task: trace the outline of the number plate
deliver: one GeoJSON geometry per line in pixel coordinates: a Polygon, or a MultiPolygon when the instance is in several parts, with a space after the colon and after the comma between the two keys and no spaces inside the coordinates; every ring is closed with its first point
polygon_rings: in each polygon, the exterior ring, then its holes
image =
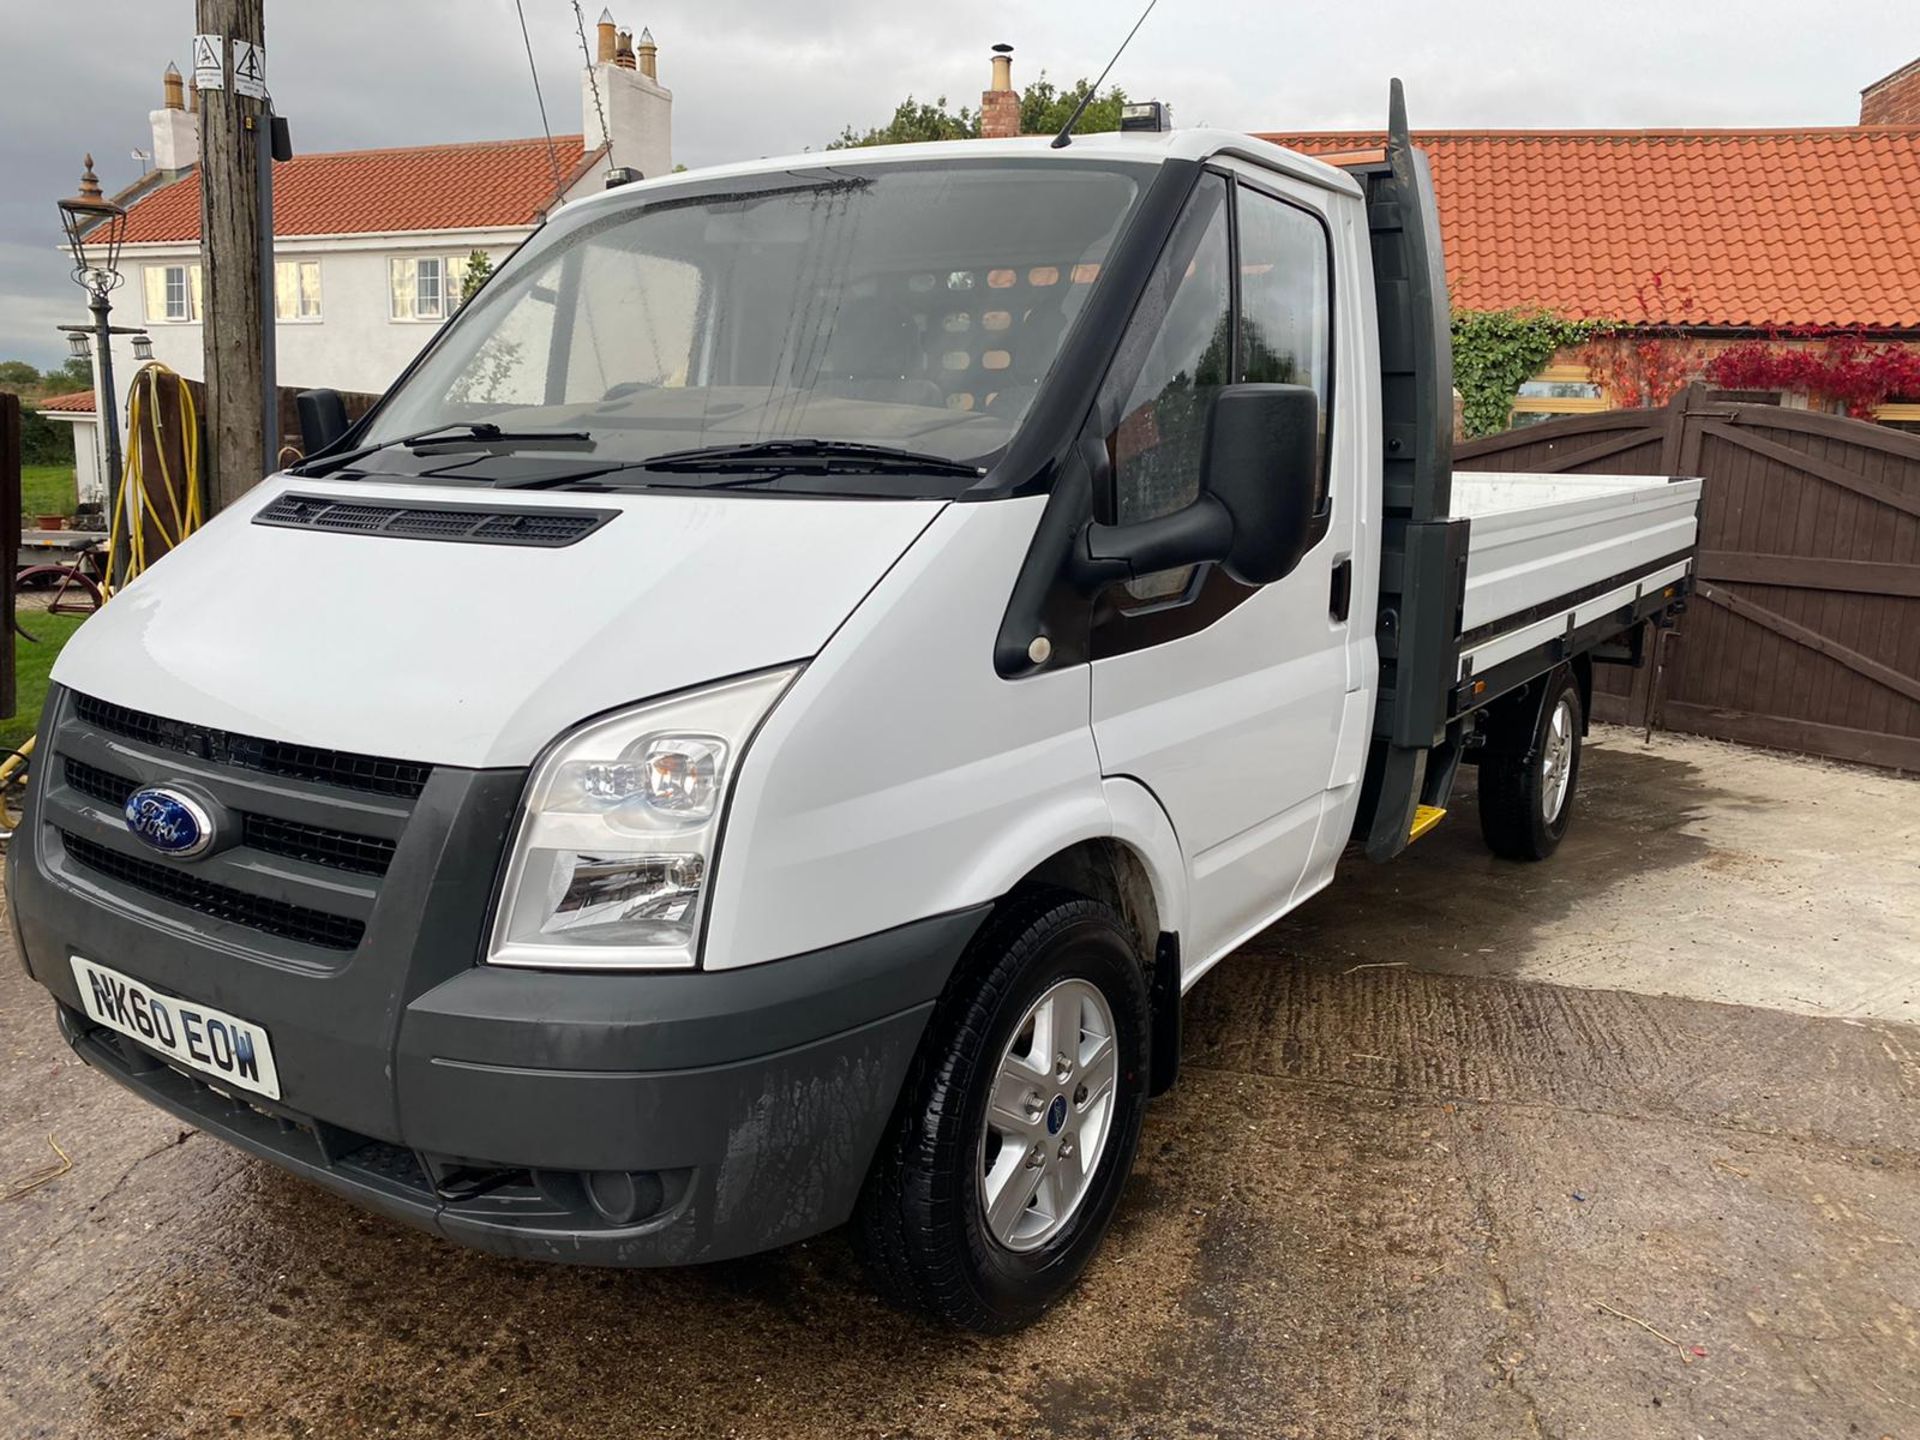
{"type": "Polygon", "coordinates": [[[84,1006],[92,1018],[177,1063],[213,1077],[227,1085],[279,1099],[281,1093],[268,1036],[262,1027],[211,1007],[160,994],[124,974],[75,955],[70,961],[84,1006]]]}

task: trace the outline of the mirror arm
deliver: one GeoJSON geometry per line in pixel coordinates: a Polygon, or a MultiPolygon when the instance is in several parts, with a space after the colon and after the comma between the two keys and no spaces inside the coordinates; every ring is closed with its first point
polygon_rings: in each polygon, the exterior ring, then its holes
{"type": "Polygon", "coordinates": [[[1191,505],[1167,515],[1128,524],[1110,525],[1092,522],[1085,527],[1074,550],[1074,579],[1083,588],[1092,590],[1189,565],[1222,559],[1232,550],[1233,519],[1225,505],[1212,495],[1203,495],[1191,505]]]}

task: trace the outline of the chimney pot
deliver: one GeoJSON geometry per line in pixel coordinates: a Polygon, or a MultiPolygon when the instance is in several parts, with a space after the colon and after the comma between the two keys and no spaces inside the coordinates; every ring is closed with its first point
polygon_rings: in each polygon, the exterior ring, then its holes
{"type": "Polygon", "coordinates": [[[602,64],[615,62],[617,54],[617,39],[615,22],[609,8],[603,10],[597,23],[597,61],[602,64]]]}
{"type": "Polygon", "coordinates": [[[649,79],[657,79],[657,47],[649,28],[643,28],[637,46],[636,53],[639,71],[649,79]]]}
{"type": "Polygon", "coordinates": [[[980,133],[983,138],[1012,138],[1020,135],[1020,99],[1011,82],[1012,45],[997,44],[992,47],[992,85],[983,93],[980,117],[980,133]]]}
{"type": "Polygon", "coordinates": [[[992,46],[992,82],[989,89],[994,92],[1008,91],[1012,90],[1011,75],[1011,60],[1013,49],[1011,45],[1002,43],[992,46]]]}
{"type": "Polygon", "coordinates": [[[185,108],[182,76],[176,65],[170,62],[163,76],[163,103],[165,108],[172,110],[181,110],[185,108]]]}
{"type": "Polygon", "coordinates": [[[615,62],[620,68],[632,70],[636,68],[636,59],[634,51],[632,31],[622,30],[618,32],[615,62]]]}

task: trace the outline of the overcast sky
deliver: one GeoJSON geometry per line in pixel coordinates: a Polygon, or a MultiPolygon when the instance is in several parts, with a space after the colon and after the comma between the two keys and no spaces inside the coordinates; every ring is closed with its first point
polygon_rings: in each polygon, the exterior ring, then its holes
{"type": "MultiPolygon", "coordinates": [[[[1920,5],[1913,0],[1625,0],[1573,8],[1473,0],[1322,0],[1254,6],[1219,0],[1162,0],[1111,77],[1135,96],[1170,100],[1178,122],[1258,130],[1381,124],[1389,75],[1407,80],[1414,126],[1596,127],[1846,124],[1856,121],[1860,88],[1920,55],[1920,5]]],[[[660,47],[660,79],[675,92],[675,159],[691,166],[822,145],[849,123],[879,123],[905,94],[977,105],[992,42],[1013,43],[1017,86],[1045,70],[1058,81],[1096,74],[1137,14],[1133,2],[901,4],[897,1],[613,0],[622,27],[650,26],[660,47]]],[[[167,61],[188,69],[192,0],[0,0],[0,30],[7,39],[0,88],[0,354],[53,364],[65,355],[54,325],[87,317],[58,253],[57,199],[75,190],[82,152],[92,150],[108,193],[136,178],[167,61]]],[[[300,151],[536,136],[541,126],[512,0],[266,0],[268,80],[300,151]]],[[[579,47],[570,0],[522,0],[555,132],[580,130],[579,47]]],[[[581,0],[589,27],[605,0],[581,0]]]]}

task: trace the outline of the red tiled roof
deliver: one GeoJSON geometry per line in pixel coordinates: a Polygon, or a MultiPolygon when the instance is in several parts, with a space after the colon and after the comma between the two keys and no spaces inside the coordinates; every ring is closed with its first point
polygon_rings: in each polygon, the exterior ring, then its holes
{"type": "MultiPolygon", "coordinates": [[[[275,234],[281,236],[379,233],[525,226],[554,203],[553,167],[545,139],[310,154],[276,165],[274,173],[275,234]]],[[[124,243],[195,240],[199,237],[201,204],[198,170],[137,200],[129,209],[124,243]]],[[[584,160],[582,135],[554,137],[563,184],[576,178],[584,160]]]]}
{"type": "Polygon", "coordinates": [[[95,412],[95,395],[90,391],[61,395],[30,403],[30,408],[39,411],[72,412],[91,414],[95,412]]]}
{"type": "MultiPolygon", "coordinates": [[[[1920,126],[1755,131],[1437,131],[1412,137],[1429,155],[1440,210],[1452,303],[1465,310],[1542,307],[1567,315],[1641,323],[1770,329],[1796,327],[1920,328],[1920,126]],[[1635,290],[1647,289],[1659,313],[1645,315],[1635,290]]],[[[1379,133],[1266,134],[1268,140],[1313,154],[1378,149],[1385,143],[1379,133]]]]}

